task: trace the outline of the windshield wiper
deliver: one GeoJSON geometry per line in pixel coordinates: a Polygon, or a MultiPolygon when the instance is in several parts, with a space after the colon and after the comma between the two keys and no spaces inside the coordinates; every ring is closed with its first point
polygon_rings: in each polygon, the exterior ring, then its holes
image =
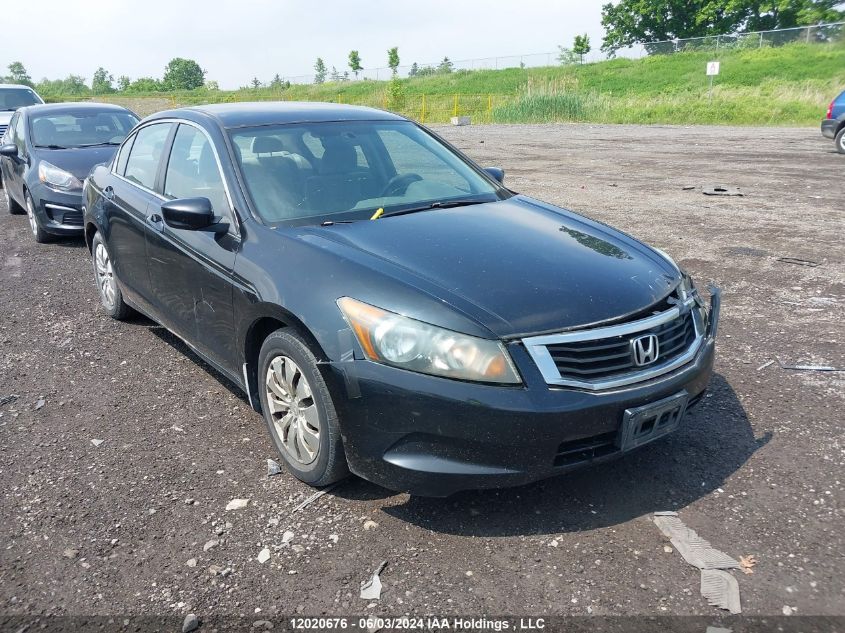
{"type": "Polygon", "coordinates": [[[407,214],[434,209],[452,208],[456,207],[467,206],[478,204],[482,204],[494,201],[484,198],[482,199],[476,198],[467,199],[438,201],[382,214],[380,218],[407,214]]]}
{"type": "Polygon", "coordinates": [[[119,142],[103,141],[105,142],[90,143],[78,145],[77,147],[82,148],[101,146],[117,146],[121,144],[119,142]]]}
{"type": "Polygon", "coordinates": [[[48,144],[46,145],[35,145],[36,148],[57,149],[68,149],[68,147],[54,144],[48,144]]]}

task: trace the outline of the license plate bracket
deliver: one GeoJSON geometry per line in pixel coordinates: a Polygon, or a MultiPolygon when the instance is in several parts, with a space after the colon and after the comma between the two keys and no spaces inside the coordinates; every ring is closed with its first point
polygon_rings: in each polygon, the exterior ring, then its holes
{"type": "Polygon", "coordinates": [[[625,410],[617,444],[622,451],[627,451],[655,440],[676,430],[680,425],[686,411],[689,395],[685,390],[679,393],[661,400],[638,407],[625,410]]]}

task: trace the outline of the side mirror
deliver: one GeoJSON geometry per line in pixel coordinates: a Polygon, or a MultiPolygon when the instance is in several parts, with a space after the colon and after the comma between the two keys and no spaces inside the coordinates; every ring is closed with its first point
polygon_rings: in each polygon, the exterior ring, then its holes
{"type": "Polygon", "coordinates": [[[501,184],[503,184],[504,176],[505,173],[503,169],[498,167],[488,167],[483,170],[495,180],[501,184]]]}
{"type": "Polygon", "coordinates": [[[202,197],[196,198],[187,198],[172,200],[164,203],[161,207],[163,218],[167,225],[175,229],[198,230],[208,228],[215,224],[214,215],[210,199],[202,197]]]}
{"type": "Polygon", "coordinates": [[[0,156],[14,158],[18,157],[18,147],[14,144],[8,144],[0,146],[0,156]]]}

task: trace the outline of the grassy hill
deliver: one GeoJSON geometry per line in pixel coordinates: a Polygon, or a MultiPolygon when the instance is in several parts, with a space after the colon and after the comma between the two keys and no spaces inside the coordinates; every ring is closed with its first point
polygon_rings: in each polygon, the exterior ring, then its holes
{"type": "Polygon", "coordinates": [[[230,91],[199,91],[150,95],[157,100],[147,102],[144,96],[131,97],[113,96],[107,100],[126,104],[144,114],[163,107],[215,102],[275,99],[325,101],[359,104],[394,110],[423,122],[446,122],[454,113],[471,115],[474,122],[543,122],[574,121],[620,123],[734,124],[745,125],[817,125],[829,101],[845,87],[845,43],[831,44],[801,44],[745,50],[710,50],[651,56],[636,60],[619,59],[576,66],[554,66],[538,68],[468,71],[399,80],[392,88],[390,82],[368,80],[293,86],[281,92],[266,89],[230,91]],[[706,61],[721,60],[721,74],[715,78],[711,102],[708,96],[708,79],[705,75],[706,61]]]}

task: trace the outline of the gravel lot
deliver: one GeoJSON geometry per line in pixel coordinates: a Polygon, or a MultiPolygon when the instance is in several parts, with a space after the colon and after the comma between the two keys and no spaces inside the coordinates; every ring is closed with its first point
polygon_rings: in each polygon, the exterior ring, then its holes
{"type": "Polygon", "coordinates": [[[513,490],[465,493],[445,500],[410,498],[353,478],[297,513],[290,512],[313,491],[286,474],[267,477],[265,459],[275,456],[261,419],[238,393],[168,333],[149,320],[115,323],[100,311],[87,250],[81,240],[35,245],[25,218],[0,209],[0,397],[18,395],[0,409],[0,614],[158,614],[180,621],[190,611],[211,622],[217,615],[276,621],[293,614],[502,614],[535,615],[720,614],[699,595],[699,572],[685,563],[650,521],[651,512],[671,509],[715,547],[733,556],[756,556],[752,575],[737,573],[745,614],[845,615],[845,533],[843,523],[845,373],[785,370],[768,360],[845,366],[845,159],[814,129],[540,125],[445,128],[438,130],[482,164],[503,166],[510,187],[612,224],[668,252],[700,282],[713,280],[725,290],[718,358],[710,393],[677,434],[612,464],[513,490]],[[359,584],[385,559],[382,600],[370,602],[358,598],[359,584]],[[744,197],[702,196],[702,185],[739,185],[744,197]],[[244,509],[225,510],[234,498],[250,499],[244,509]],[[817,267],[779,261],[781,257],[811,260],[817,267]],[[262,565],[256,557],[267,546],[272,557],[262,565]]]}

